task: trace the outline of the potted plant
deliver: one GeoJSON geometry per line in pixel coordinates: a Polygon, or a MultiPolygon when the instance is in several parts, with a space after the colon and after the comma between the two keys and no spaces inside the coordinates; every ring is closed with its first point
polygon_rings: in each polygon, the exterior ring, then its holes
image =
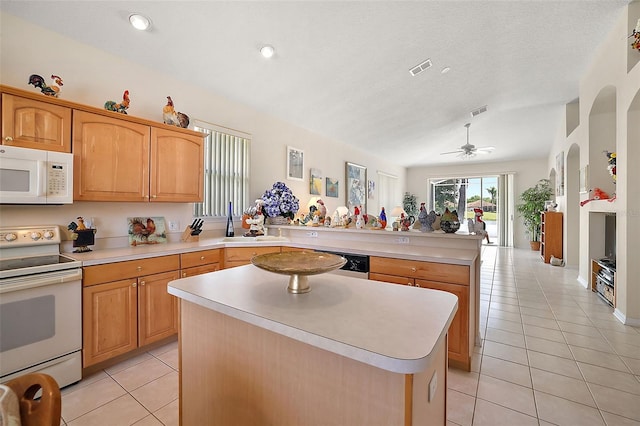
{"type": "Polygon", "coordinates": [[[521,203],[516,205],[516,209],[521,216],[530,238],[531,250],[539,250],[540,246],[541,220],[541,214],[544,210],[545,202],[550,199],[553,194],[549,179],[541,179],[533,186],[524,191],[520,196],[521,203]]]}

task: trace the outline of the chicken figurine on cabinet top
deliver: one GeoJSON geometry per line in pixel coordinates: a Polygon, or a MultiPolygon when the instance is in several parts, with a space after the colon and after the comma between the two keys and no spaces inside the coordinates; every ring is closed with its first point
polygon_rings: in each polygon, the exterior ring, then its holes
{"type": "Polygon", "coordinates": [[[126,110],[128,109],[130,104],[129,91],[125,90],[123,93],[123,99],[121,103],[117,103],[114,101],[109,101],[105,102],[104,107],[107,110],[116,112],[124,114],[127,114],[126,110]]]}
{"type": "Polygon", "coordinates": [[[60,93],[60,87],[64,85],[61,77],[55,75],[51,75],[51,79],[54,79],[55,85],[48,86],[45,82],[45,79],[41,76],[36,74],[32,74],[29,78],[28,84],[30,84],[37,88],[39,88],[44,95],[55,97],[58,97],[60,93]]]}
{"type": "Polygon", "coordinates": [[[183,128],[187,128],[189,124],[189,118],[185,113],[175,111],[173,102],[170,96],[167,96],[167,104],[163,108],[163,119],[164,123],[170,125],[174,125],[183,128]]]}

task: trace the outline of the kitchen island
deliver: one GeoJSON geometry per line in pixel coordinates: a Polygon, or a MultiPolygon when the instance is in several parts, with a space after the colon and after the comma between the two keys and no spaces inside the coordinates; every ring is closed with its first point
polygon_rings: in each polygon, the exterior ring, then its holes
{"type": "Polygon", "coordinates": [[[236,425],[275,424],[369,424],[421,425],[446,424],[446,334],[457,308],[457,298],[450,293],[404,286],[394,286],[379,282],[330,274],[308,277],[313,290],[306,294],[291,294],[286,291],[288,276],[274,274],[249,265],[176,280],[169,283],[169,293],[181,298],[180,351],[180,408],[181,424],[232,424],[236,425]]]}

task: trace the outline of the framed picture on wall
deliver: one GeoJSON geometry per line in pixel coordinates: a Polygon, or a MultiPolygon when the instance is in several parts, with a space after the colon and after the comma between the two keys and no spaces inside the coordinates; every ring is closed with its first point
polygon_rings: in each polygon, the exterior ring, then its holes
{"type": "Polygon", "coordinates": [[[326,177],[326,195],[327,197],[331,197],[338,198],[339,196],[339,180],[326,177]]]}
{"type": "Polygon", "coordinates": [[[310,189],[310,194],[315,195],[321,195],[322,180],[321,173],[320,169],[310,168],[310,179],[309,183],[310,189]]]}
{"type": "Polygon", "coordinates": [[[556,157],[556,196],[564,196],[564,153],[562,150],[556,157]]]}
{"type": "Polygon", "coordinates": [[[304,151],[287,145],[287,178],[291,180],[298,180],[302,181],[304,178],[304,151]]]}
{"type": "Polygon", "coordinates": [[[367,190],[367,171],[366,167],[352,163],[346,162],[345,178],[346,184],[346,206],[352,212],[355,206],[362,207],[361,212],[366,214],[367,190]]]}

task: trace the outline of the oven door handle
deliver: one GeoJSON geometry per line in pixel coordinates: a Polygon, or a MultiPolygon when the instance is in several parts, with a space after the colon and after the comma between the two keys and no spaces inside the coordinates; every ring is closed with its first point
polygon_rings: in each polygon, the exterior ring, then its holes
{"type": "Polygon", "coordinates": [[[17,277],[3,282],[0,286],[0,294],[12,292],[55,284],[79,281],[82,279],[82,269],[77,269],[72,271],[64,271],[47,273],[41,276],[17,277]]]}

